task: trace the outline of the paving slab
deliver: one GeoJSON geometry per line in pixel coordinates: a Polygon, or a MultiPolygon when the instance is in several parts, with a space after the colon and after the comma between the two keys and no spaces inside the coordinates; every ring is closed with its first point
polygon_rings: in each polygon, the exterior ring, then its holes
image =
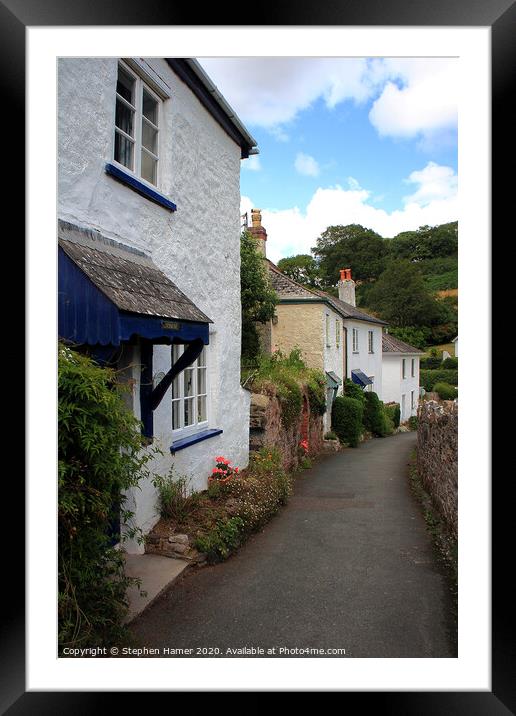
{"type": "Polygon", "coordinates": [[[125,554],[125,571],[127,576],[141,578],[141,587],[133,586],[128,589],[127,594],[129,602],[129,609],[125,620],[126,624],[143,612],[161,593],[167,587],[179,577],[189,565],[186,561],[152,554],[137,555],[133,554],[125,554]],[[140,595],[140,589],[145,592],[145,596],[140,595]]]}

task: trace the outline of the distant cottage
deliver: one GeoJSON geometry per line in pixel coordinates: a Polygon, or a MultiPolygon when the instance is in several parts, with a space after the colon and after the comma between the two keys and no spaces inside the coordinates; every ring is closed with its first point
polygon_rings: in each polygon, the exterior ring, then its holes
{"type": "MultiPolygon", "coordinates": [[[[215,455],[223,454],[239,466],[247,465],[249,440],[249,394],[240,387],[240,346],[241,320],[239,267],[240,255],[240,160],[256,152],[256,143],[196,60],[175,58],[65,58],[58,64],[58,104],[59,336],[103,364],[114,366],[132,387],[128,402],[135,415],[142,420],[144,435],[165,453],[152,467],[163,475],[173,466],[177,473],[191,476],[193,489],[205,489],[215,455]]],[[[138,526],[148,532],[157,520],[155,488],[148,482],[129,496],[138,526]]],[[[127,551],[143,551],[137,543],[129,543],[127,551]]]]}

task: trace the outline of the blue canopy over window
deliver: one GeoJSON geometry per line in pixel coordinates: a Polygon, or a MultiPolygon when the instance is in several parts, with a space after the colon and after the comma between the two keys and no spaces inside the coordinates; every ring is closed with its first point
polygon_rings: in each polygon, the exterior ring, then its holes
{"type": "Polygon", "coordinates": [[[357,369],[351,371],[351,377],[353,382],[358,385],[365,387],[373,384],[373,380],[372,380],[364,373],[361,370],[357,369]]]}

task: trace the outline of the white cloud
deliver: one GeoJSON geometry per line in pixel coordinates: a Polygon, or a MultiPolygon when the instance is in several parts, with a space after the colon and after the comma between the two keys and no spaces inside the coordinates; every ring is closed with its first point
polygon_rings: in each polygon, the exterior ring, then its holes
{"type": "Polygon", "coordinates": [[[446,200],[455,197],[457,193],[458,178],[451,167],[441,166],[431,161],[426,166],[423,170],[412,172],[405,181],[408,183],[419,185],[416,191],[403,199],[405,204],[415,203],[421,206],[425,206],[434,201],[446,200]]]}
{"type": "MultiPolygon", "coordinates": [[[[284,210],[262,209],[262,222],[268,233],[267,256],[276,263],[280,258],[301,253],[308,253],[322,231],[329,225],[357,223],[374,230],[384,237],[391,237],[403,231],[415,229],[423,225],[435,225],[458,219],[458,209],[456,176],[451,168],[440,166],[430,162],[424,169],[412,172],[406,181],[418,187],[412,196],[408,197],[403,209],[390,212],[372,205],[374,199],[369,191],[358,187],[344,188],[340,186],[317,188],[304,212],[297,206],[284,210]]],[[[253,207],[252,199],[242,196],[242,213],[253,207]]]]}
{"type": "Polygon", "coordinates": [[[314,177],[319,175],[320,171],[319,166],[317,162],[312,156],[299,152],[296,157],[294,164],[296,171],[301,174],[306,176],[310,176],[314,177]]]}
{"type": "Polygon", "coordinates": [[[457,121],[457,60],[452,58],[415,58],[385,59],[349,58],[258,58],[214,58],[200,60],[203,66],[242,120],[247,124],[266,128],[280,141],[287,141],[288,135],[285,126],[292,122],[301,111],[307,109],[318,99],[322,98],[330,110],[346,100],[357,103],[372,102],[369,119],[380,135],[398,138],[419,138],[424,149],[439,134],[455,128],[457,121]]]}
{"type": "Polygon", "coordinates": [[[260,155],[250,155],[247,159],[243,160],[241,165],[243,170],[254,171],[260,171],[262,168],[260,159],[260,155]]]}

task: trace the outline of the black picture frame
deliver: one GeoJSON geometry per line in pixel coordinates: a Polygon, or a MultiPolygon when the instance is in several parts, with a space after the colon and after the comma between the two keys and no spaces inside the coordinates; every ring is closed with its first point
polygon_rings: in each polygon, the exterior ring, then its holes
{"type": "MultiPolygon", "coordinates": [[[[516,67],[516,8],[513,0],[432,0],[392,0],[387,3],[376,0],[342,0],[336,3],[306,2],[298,4],[291,1],[275,4],[255,3],[240,15],[215,5],[202,11],[203,23],[198,22],[199,10],[190,5],[169,0],[147,0],[144,4],[131,0],[100,2],[93,0],[0,0],[0,47],[4,101],[11,107],[10,116],[25,116],[25,27],[30,26],[108,25],[291,25],[324,26],[328,25],[439,26],[490,26],[492,33],[492,200],[493,236],[503,236],[504,226],[509,227],[508,213],[514,191],[512,182],[501,179],[507,164],[514,166],[514,111],[509,109],[513,77],[516,67]]],[[[344,707],[349,707],[351,699],[360,696],[361,706],[392,714],[458,714],[500,716],[516,712],[516,666],[514,634],[513,595],[505,580],[511,560],[507,545],[513,543],[511,529],[513,480],[508,469],[506,481],[494,482],[492,495],[496,518],[493,522],[492,692],[345,692],[344,707]]],[[[4,608],[0,660],[0,711],[15,716],[26,714],[91,714],[98,708],[120,705],[121,693],[91,692],[25,692],[25,639],[23,534],[18,526],[13,537],[7,530],[3,538],[10,541],[4,553],[4,593],[7,598],[4,608]]],[[[24,164],[21,149],[25,143],[23,124],[18,121],[15,126],[9,125],[11,140],[4,147],[4,156],[17,175],[10,172],[8,185],[10,218],[15,218],[17,247],[23,249],[22,235],[25,211],[23,204],[24,164]]],[[[7,497],[21,515],[24,488],[18,467],[16,478],[11,472],[7,497]]],[[[493,251],[493,264],[499,285],[510,285],[511,267],[509,262],[497,259],[493,251]]],[[[130,694],[132,708],[145,704],[137,694],[130,694]]],[[[503,351],[495,343],[492,358],[493,364],[503,351]]],[[[503,427],[498,432],[499,446],[504,437],[503,427]]],[[[493,393],[493,412],[500,403],[493,393]]],[[[490,380],[486,371],[480,374],[480,380],[490,380]]]]}

